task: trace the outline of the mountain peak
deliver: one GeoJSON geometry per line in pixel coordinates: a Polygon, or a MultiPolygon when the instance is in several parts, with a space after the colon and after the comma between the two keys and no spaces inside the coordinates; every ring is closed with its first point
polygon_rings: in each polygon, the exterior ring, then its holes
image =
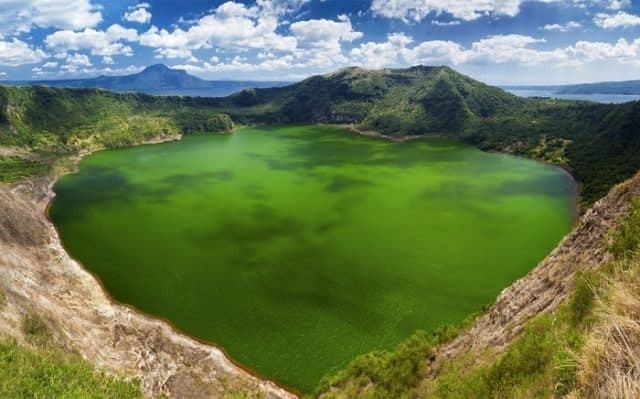
{"type": "Polygon", "coordinates": [[[145,72],[162,72],[173,71],[177,71],[179,70],[174,70],[168,67],[167,65],[163,64],[155,64],[147,67],[142,71],[145,72]]]}

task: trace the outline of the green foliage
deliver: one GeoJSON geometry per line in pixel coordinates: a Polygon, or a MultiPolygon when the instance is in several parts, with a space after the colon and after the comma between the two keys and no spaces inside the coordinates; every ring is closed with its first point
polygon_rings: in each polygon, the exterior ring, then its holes
{"type": "Polygon", "coordinates": [[[120,398],[143,398],[136,382],[128,382],[100,373],[96,373],[90,365],[75,355],[64,354],[59,351],[40,349],[34,350],[21,347],[14,341],[0,340],[0,397],[5,398],[120,398]]]}
{"type": "Polygon", "coordinates": [[[3,288],[1,286],[0,288],[0,310],[2,310],[6,304],[7,302],[7,296],[3,288]]]}
{"type": "MultiPolygon", "coordinates": [[[[554,352],[562,345],[554,331],[553,319],[549,317],[540,317],[529,323],[524,333],[509,349],[488,371],[486,375],[487,386],[493,397],[511,397],[519,387],[529,385],[546,370],[554,358],[554,352]]],[[[547,386],[541,389],[548,389],[547,386]]]]}
{"type": "MultiPolygon", "coordinates": [[[[592,322],[594,311],[594,292],[601,283],[593,274],[586,274],[577,279],[576,287],[568,302],[553,313],[536,317],[528,322],[522,335],[509,345],[505,353],[486,363],[478,363],[476,357],[464,357],[444,366],[442,372],[425,392],[421,392],[425,397],[448,398],[504,398],[527,397],[551,397],[569,394],[576,385],[577,354],[583,345],[585,328],[592,322]]],[[[492,355],[488,352],[485,357],[490,360],[492,355]]]]}
{"type": "Polygon", "coordinates": [[[436,80],[427,94],[420,100],[426,112],[432,119],[431,129],[436,132],[457,132],[464,126],[467,121],[468,116],[463,96],[458,92],[452,82],[444,75],[436,80]]]}
{"type": "Polygon", "coordinates": [[[9,157],[0,157],[0,182],[9,183],[13,183],[18,181],[27,177],[42,175],[46,174],[49,170],[49,168],[46,164],[21,158],[16,156],[9,157]]]}
{"type": "Polygon", "coordinates": [[[174,134],[187,134],[195,132],[224,132],[232,130],[231,118],[214,110],[220,108],[217,100],[176,97],[158,97],[132,93],[122,94],[93,89],[62,89],[49,87],[35,86],[31,87],[0,87],[0,110],[4,101],[11,106],[4,123],[0,123],[0,144],[27,147],[34,150],[52,153],[73,153],[83,149],[112,148],[137,144],[156,136],[174,134]]]}
{"type": "Polygon", "coordinates": [[[640,245],[640,199],[636,199],[632,204],[629,216],[624,219],[613,233],[613,242],[611,246],[611,250],[616,259],[623,259],[632,256],[638,249],[640,245]]]}
{"type": "Polygon", "coordinates": [[[548,397],[563,393],[568,393],[575,381],[575,366],[573,365],[571,351],[576,350],[582,344],[575,331],[567,326],[562,319],[558,320],[554,315],[544,315],[533,319],[528,323],[521,337],[512,343],[505,353],[489,364],[469,367],[465,364],[471,359],[464,358],[455,363],[446,365],[444,370],[435,381],[427,397],[446,398],[503,398],[526,397],[548,397]]]}
{"type": "Polygon", "coordinates": [[[29,341],[35,344],[42,345],[46,344],[50,338],[50,328],[42,317],[42,316],[32,310],[23,318],[22,327],[23,332],[29,341]]]}
{"type": "Polygon", "coordinates": [[[444,325],[429,334],[423,331],[417,331],[405,341],[398,345],[394,351],[376,351],[360,356],[352,361],[346,368],[333,375],[324,376],[315,394],[326,394],[330,396],[335,392],[352,397],[385,398],[394,397],[405,397],[415,390],[424,377],[427,368],[433,357],[433,348],[439,344],[449,341],[458,334],[460,328],[450,325],[444,325]]]}
{"type": "Polygon", "coordinates": [[[376,351],[361,356],[352,361],[347,368],[334,375],[323,378],[316,393],[328,393],[336,389],[346,389],[354,394],[361,393],[371,398],[380,398],[399,397],[412,388],[416,387],[423,377],[426,371],[434,342],[433,338],[422,331],[418,331],[408,339],[397,347],[395,351],[376,351]]]}
{"type": "Polygon", "coordinates": [[[568,308],[571,322],[574,326],[578,326],[585,321],[586,317],[591,314],[595,301],[595,295],[596,277],[591,274],[585,274],[580,276],[576,280],[576,286],[568,304],[568,308]]]}
{"type": "Polygon", "coordinates": [[[193,112],[181,111],[176,118],[183,133],[187,134],[209,132],[230,132],[233,128],[233,123],[228,115],[224,114],[215,114],[204,112],[193,112]]]}

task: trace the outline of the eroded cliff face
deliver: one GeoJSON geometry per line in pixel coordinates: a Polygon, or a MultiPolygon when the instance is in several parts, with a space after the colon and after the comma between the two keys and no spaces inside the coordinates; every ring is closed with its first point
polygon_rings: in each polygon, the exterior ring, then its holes
{"type": "Polygon", "coordinates": [[[430,377],[437,375],[440,365],[449,360],[456,359],[469,352],[479,360],[488,349],[498,353],[521,333],[527,321],[534,316],[554,311],[572,292],[576,276],[582,271],[594,270],[612,259],[612,255],[609,251],[611,231],[621,220],[629,214],[632,201],[640,196],[640,174],[615,187],[582,216],[576,226],[544,260],[528,274],[504,290],[487,312],[476,320],[471,327],[456,338],[438,349],[436,359],[429,371],[430,377]]]}
{"type": "Polygon", "coordinates": [[[46,206],[50,202],[52,178],[31,181],[14,187],[0,184],[0,289],[5,293],[6,302],[0,311],[0,335],[12,337],[24,342],[21,324],[25,315],[32,311],[40,314],[51,328],[53,340],[60,346],[77,352],[91,363],[107,370],[139,378],[143,392],[148,396],[166,395],[179,398],[220,397],[236,393],[249,397],[290,398],[295,396],[271,382],[259,379],[232,363],[219,348],[198,342],[177,332],[167,323],[146,316],[130,308],[113,302],[105,293],[98,281],[69,256],[61,245],[57,232],[45,216],[46,206]]]}

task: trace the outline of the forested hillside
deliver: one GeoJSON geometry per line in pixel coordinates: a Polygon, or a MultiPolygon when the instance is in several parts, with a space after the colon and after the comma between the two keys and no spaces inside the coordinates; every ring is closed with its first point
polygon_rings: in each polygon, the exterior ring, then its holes
{"type": "Polygon", "coordinates": [[[571,171],[582,184],[581,201],[586,207],[606,193],[609,188],[631,176],[640,166],[640,102],[617,105],[546,99],[524,99],[474,80],[447,67],[417,67],[399,70],[388,69],[373,71],[350,67],[327,75],[316,76],[286,87],[263,89],[249,89],[224,98],[156,97],[140,94],[118,94],[94,89],[60,89],[41,87],[0,87],[0,145],[25,147],[45,153],[71,152],[97,146],[110,148],[130,145],[158,135],[229,131],[234,124],[349,123],[360,129],[371,130],[393,136],[416,135],[432,135],[453,137],[485,150],[507,152],[561,165],[571,171]]]}

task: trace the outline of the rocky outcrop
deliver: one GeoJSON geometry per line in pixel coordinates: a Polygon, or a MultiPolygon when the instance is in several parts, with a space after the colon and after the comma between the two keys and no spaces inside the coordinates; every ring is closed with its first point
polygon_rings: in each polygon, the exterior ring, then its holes
{"type": "Polygon", "coordinates": [[[640,173],[631,179],[615,187],[582,216],[573,231],[561,241],[557,248],[534,269],[528,274],[503,291],[487,312],[476,320],[471,327],[451,342],[440,347],[430,372],[431,376],[435,375],[443,361],[457,358],[469,351],[476,354],[481,354],[488,349],[499,351],[521,333],[527,321],[536,315],[550,312],[556,309],[571,293],[577,273],[584,270],[592,270],[612,259],[608,249],[611,230],[621,218],[628,215],[632,200],[640,196],[640,173]]]}
{"type": "Polygon", "coordinates": [[[13,187],[0,184],[0,290],[6,298],[0,312],[0,335],[9,336],[23,342],[21,323],[24,316],[33,311],[43,316],[51,328],[53,341],[63,347],[76,352],[93,364],[106,370],[136,377],[140,380],[143,392],[150,397],[162,394],[180,398],[215,398],[237,393],[244,397],[291,398],[295,396],[271,382],[259,379],[231,362],[220,349],[197,341],[179,333],[166,322],[148,317],[133,309],[116,303],[109,298],[97,280],[68,255],[61,244],[56,230],[44,215],[51,196],[51,179],[39,179],[13,187]]]}

